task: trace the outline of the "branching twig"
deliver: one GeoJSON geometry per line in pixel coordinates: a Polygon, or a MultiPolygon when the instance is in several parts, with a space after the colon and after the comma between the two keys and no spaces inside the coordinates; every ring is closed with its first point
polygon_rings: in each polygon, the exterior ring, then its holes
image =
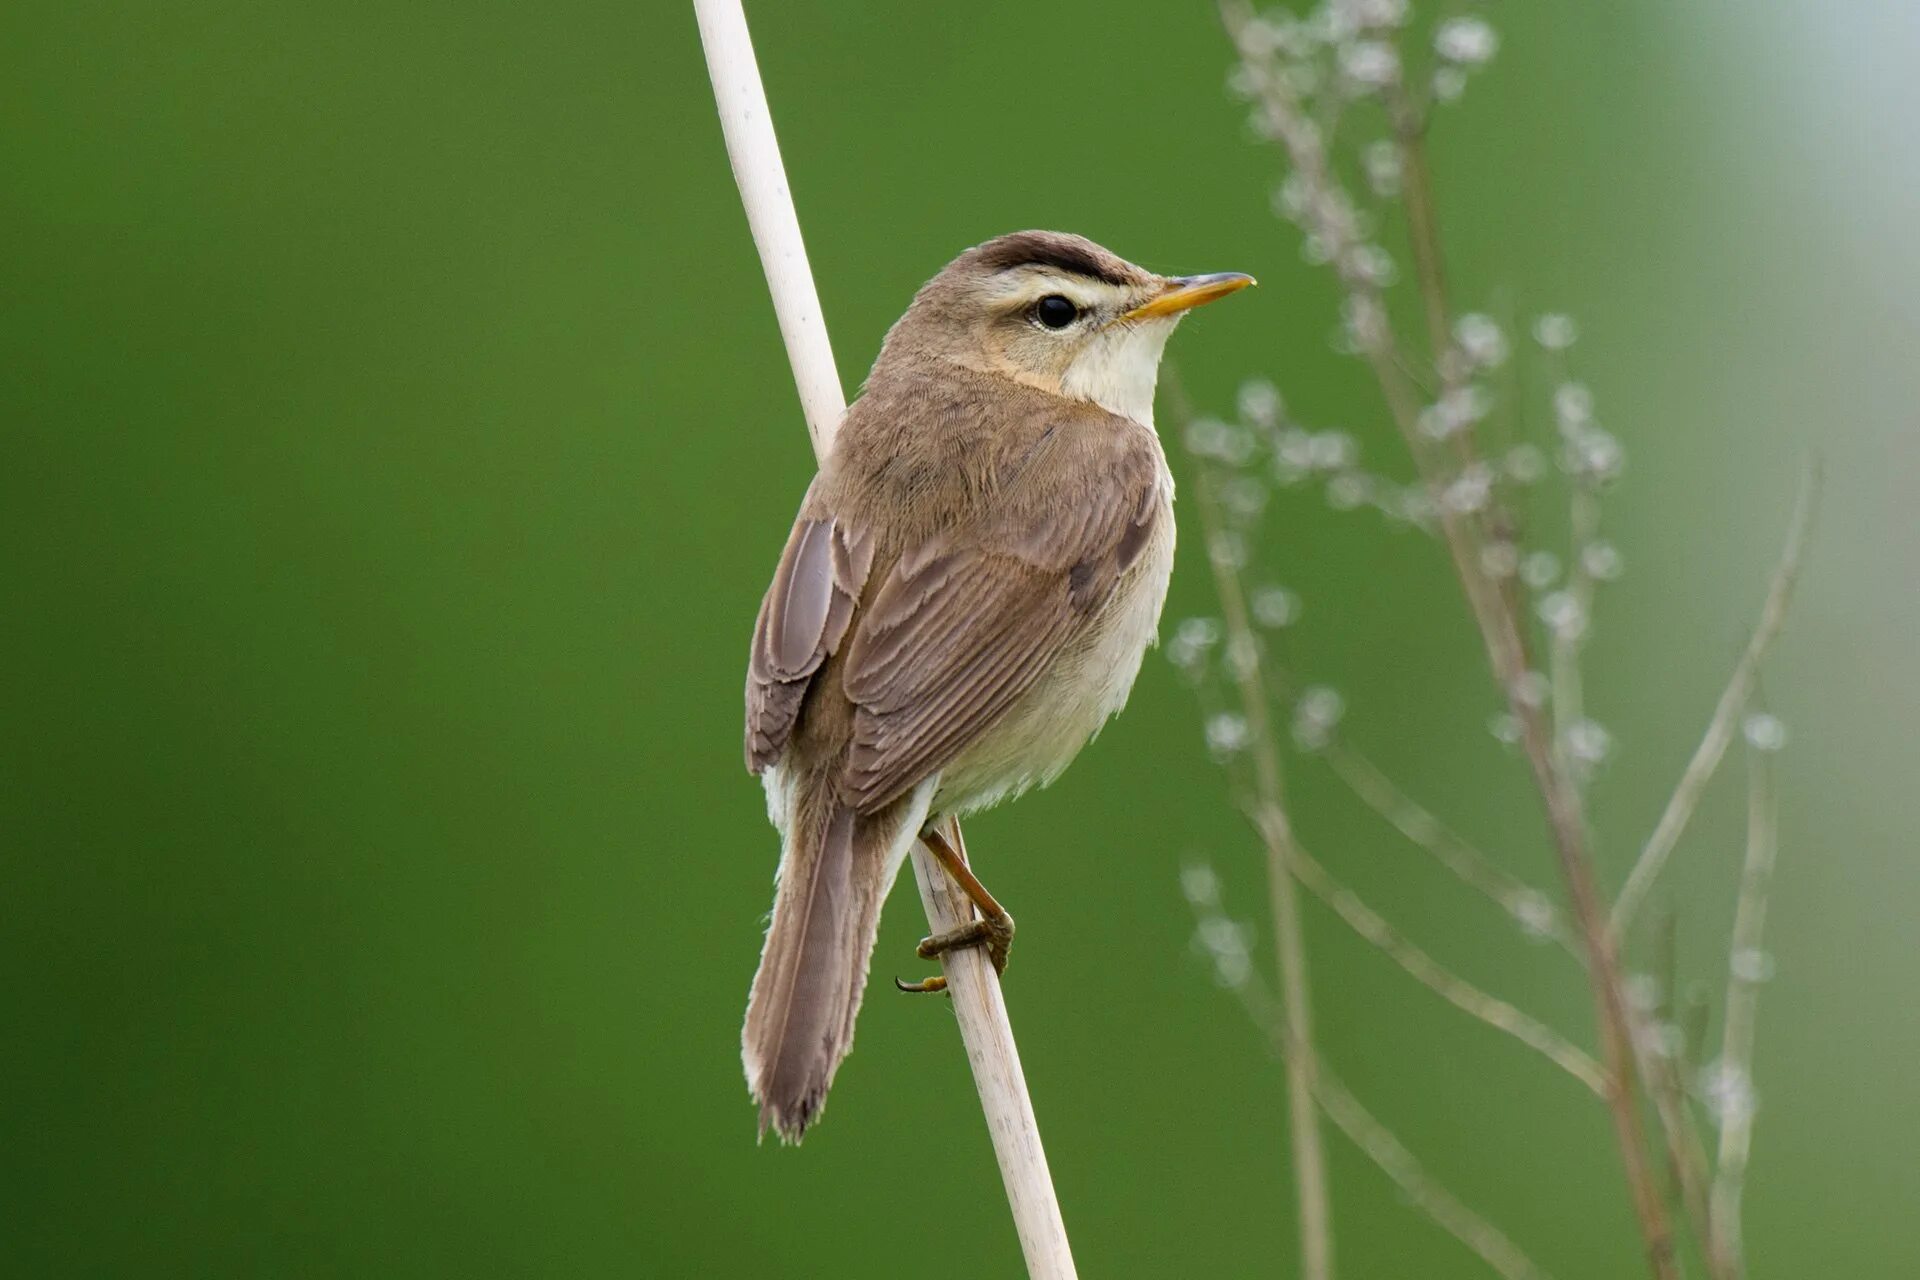
{"type": "MultiPolygon", "coordinates": [[[[1483,641],[1495,681],[1506,697],[1544,805],[1578,935],[1586,952],[1602,1057],[1609,1079],[1607,1102],[1625,1179],[1652,1272],[1660,1280],[1677,1280],[1677,1269],[1666,1210],[1652,1176],[1638,1114],[1633,1032],[1614,945],[1594,873],[1579,790],[1558,758],[1552,731],[1538,702],[1525,695],[1530,669],[1525,630],[1511,600],[1482,570],[1479,520],[1457,511],[1446,501],[1440,464],[1419,426],[1420,394],[1400,370],[1398,343],[1376,282],[1364,270],[1351,203],[1331,169],[1324,146],[1303,115],[1296,91],[1284,76],[1267,73],[1263,61],[1270,52],[1245,2],[1222,0],[1221,13],[1248,70],[1264,129],[1281,142],[1305,188],[1315,238],[1335,263],[1348,296],[1350,337],[1375,372],[1387,404],[1431,499],[1446,546],[1483,641]]],[[[1439,264],[1438,234],[1430,206],[1410,226],[1417,262],[1439,264]]],[[[1422,270],[1420,282],[1430,322],[1444,323],[1446,308],[1437,271],[1422,270]]],[[[1419,144],[1418,132],[1397,127],[1402,155],[1419,144]]]]}
{"type": "Polygon", "coordinates": [[[1456,877],[1494,902],[1531,932],[1552,940],[1576,959],[1583,959],[1577,944],[1543,893],[1502,869],[1403,791],[1366,757],[1338,738],[1321,753],[1335,773],[1359,798],[1416,845],[1428,852],[1456,877]]]}
{"type": "MultiPolygon", "coordinates": [[[[1314,1097],[1319,1108],[1405,1195],[1409,1204],[1488,1263],[1504,1280],[1549,1280],[1547,1274],[1500,1230],[1469,1208],[1421,1165],[1386,1125],[1367,1111],[1323,1060],[1317,1060],[1314,1073],[1314,1097]]],[[[1284,1064],[1288,1051],[1283,1019],[1265,985],[1249,969],[1243,978],[1229,983],[1254,1025],[1265,1035],[1273,1052],[1284,1064]]],[[[1232,923],[1219,913],[1217,900],[1194,903],[1203,935],[1224,924],[1231,933],[1232,923]]]]}
{"type": "Polygon", "coordinates": [[[1817,465],[1810,465],[1801,484],[1787,538],[1755,629],[1720,699],[1707,729],[1613,907],[1610,925],[1616,938],[1624,932],[1672,853],[1733,737],[1752,692],[1761,661],[1785,622],[1818,502],[1819,472],[1817,465]]]}
{"type": "MultiPolygon", "coordinates": [[[[1486,992],[1442,966],[1365,903],[1295,842],[1287,852],[1298,879],[1363,939],[1386,954],[1415,979],[1470,1016],[1508,1034],[1554,1063],[1604,1099],[1608,1081],[1597,1062],[1566,1038],[1509,1003],[1486,992]]],[[[1251,817],[1264,838],[1272,840],[1267,815],[1257,808],[1251,817]]]]}
{"type": "MultiPolygon", "coordinates": [[[[1479,990],[1438,964],[1341,885],[1299,846],[1280,799],[1278,762],[1253,631],[1236,565],[1216,550],[1224,528],[1210,476],[1203,472],[1196,481],[1203,528],[1223,610],[1230,673],[1240,685],[1259,791],[1252,803],[1254,825],[1269,853],[1269,884],[1298,880],[1330,906],[1351,927],[1456,1007],[1529,1045],[1603,1097],[1607,1086],[1603,1071],[1586,1053],[1514,1006],[1479,990]]],[[[1264,1011],[1260,989],[1243,982],[1240,993],[1257,1020],[1266,1024],[1292,1080],[1305,1074],[1314,1100],[1333,1122],[1398,1185],[1416,1207],[1490,1264],[1502,1277],[1544,1279],[1546,1274],[1504,1235],[1427,1174],[1396,1137],[1358,1102],[1316,1055],[1308,1073],[1297,1073],[1289,1042],[1300,1043],[1289,1024],[1291,1005],[1283,1000],[1280,1018],[1264,1011]]],[[[1290,906],[1292,932],[1298,937],[1297,909],[1290,906]]],[[[1499,873],[1487,863],[1482,880],[1499,873]]],[[[1284,926],[1276,906],[1276,933],[1284,926]]]]}
{"type": "Polygon", "coordinates": [[[1474,1212],[1431,1176],[1387,1128],[1371,1115],[1334,1075],[1322,1065],[1315,1093],[1327,1115],[1401,1190],[1409,1202],[1479,1256],[1505,1280],[1549,1280],[1547,1274],[1498,1229],[1474,1212]]]}
{"type": "MultiPolygon", "coordinates": [[[[846,408],[740,0],[695,0],[696,14],[732,165],[768,283],[817,457],[826,457],[846,408]]],[[[947,952],[942,962],[1030,1276],[1035,1280],[1073,1280],[1076,1272],[997,977],[981,947],[947,952]]],[[[971,906],[923,846],[916,845],[912,859],[932,933],[944,933],[973,917],[971,906]]],[[[953,846],[964,853],[958,822],[950,822],[946,833],[953,846]]]]}

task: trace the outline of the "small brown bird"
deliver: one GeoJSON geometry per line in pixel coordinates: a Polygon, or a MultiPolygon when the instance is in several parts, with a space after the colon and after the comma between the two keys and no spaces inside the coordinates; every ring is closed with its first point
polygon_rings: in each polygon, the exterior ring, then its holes
{"type": "MultiPolygon", "coordinates": [[[[1126,699],[1157,626],[1174,555],[1173,483],[1153,425],[1153,395],[1164,344],[1186,310],[1254,283],[1246,274],[1159,277],[1076,235],[1028,230],[967,250],[924,286],[895,325],[803,502],[755,624],[746,689],[746,754],[784,839],[775,902],[743,1029],[743,1062],[762,1125],[795,1142],[820,1111],[836,1068],[849,1051],[884,899],[915,839],[924,833],[952,866],[953,854],[929,828],[936,819],[977,810],[1055,778],[1126,699]]],[[[991,919],[922,944],[921,955],[986,942],[1001,964],[1011,922],[986,898],[991,919]]]]}

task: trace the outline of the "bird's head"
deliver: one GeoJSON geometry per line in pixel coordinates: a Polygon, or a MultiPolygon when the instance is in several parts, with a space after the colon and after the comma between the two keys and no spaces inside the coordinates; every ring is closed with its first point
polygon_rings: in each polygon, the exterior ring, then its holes
{"type": "Polygon", "coordinates": [[[1235,273],[1167,277],[1150,272],[1077,235],[1046,231],[1024,231],[995,238],[960,255],[923,287],[888,341],[889,348],[908,348],[921,358],[936,356],[1070,399],[1095,402],[1116,413],[1150,426],[1157,370],[1167,338],[1187,310],[1255,283],[1251,276],[1235,273]]]}

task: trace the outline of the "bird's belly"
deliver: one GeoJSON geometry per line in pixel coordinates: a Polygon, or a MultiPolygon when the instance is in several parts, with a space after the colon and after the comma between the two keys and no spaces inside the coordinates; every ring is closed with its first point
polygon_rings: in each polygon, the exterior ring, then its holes
{"type": "Polygon", "coordinates": [[[1172,512],[1163,508],[1148,546],[1118,584],[1104,607],[1022,698],[989,730],[943,770],[933,812],[962,814],[989,806],[1036,785],[1044,786],[1063,770],[1109,718],[1124,706],[1148,648],[1154,643],[1172,567],[1174,544],[1172,512]]]}

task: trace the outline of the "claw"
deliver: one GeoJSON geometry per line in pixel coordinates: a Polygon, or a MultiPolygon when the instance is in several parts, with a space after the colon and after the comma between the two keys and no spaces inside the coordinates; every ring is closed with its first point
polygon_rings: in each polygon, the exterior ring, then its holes
{"type": "Polygon", "coordinates": [[[907,993],[939,994],[947,990],[947,979],[940,975],[935,975],[918,982],[907,983],[896,976],[893,981],[899,991],[907,993]]]}

